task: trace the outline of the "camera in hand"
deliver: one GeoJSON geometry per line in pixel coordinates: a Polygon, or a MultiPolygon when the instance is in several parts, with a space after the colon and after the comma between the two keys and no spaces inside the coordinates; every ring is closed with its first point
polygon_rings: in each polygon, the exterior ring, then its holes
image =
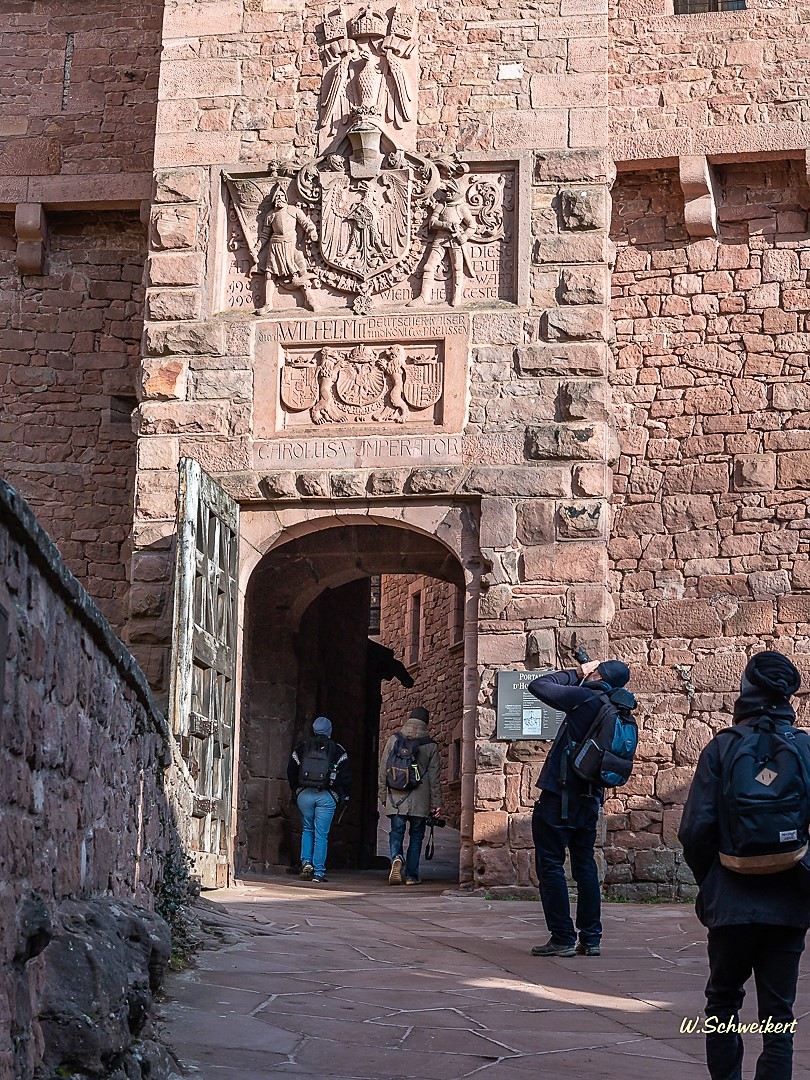
{"type": "Polygon", "coordinates": [[[590,662],[590,657],[583,646],[578,646],[573,653],[574,657],[579,664],[584,664],[590,662]]]}
{"type": "Polygon", "coordinates": [[[437,817],[431,814],[426,818],[426,828],[444,828],[446,825],[446,820],[437,817]]]}

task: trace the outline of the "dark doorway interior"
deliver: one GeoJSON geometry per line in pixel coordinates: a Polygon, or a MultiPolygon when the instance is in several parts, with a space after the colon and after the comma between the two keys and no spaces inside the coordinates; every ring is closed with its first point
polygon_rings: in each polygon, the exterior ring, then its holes
{"type": "MultiPolygon", "coordinates": [[[[291,749],[309,734],[313,717],[326,714],[333,722],[334,736],[350,754],[354,779],[352,798],[341,822],[330,833],[329,866],[333,869],[368,869],[377,865],[377,777],[382,686],[401,688],[397,678],[408,678],[407,670],[392,650],[369,640],[372,577],[381,574],[422,573],[463,586],[461,567],[435,539],[406,530],[382,526],[344,526],[304,537],[268,554],[254,573],[247,592],[243,681],[236,859],[236,874],[248,871],[280,873],[297,864],[301,826],[286,783],[286,765],[291,749]]],[[[403,721],[409,707],[403,697],[403,721]]]]}

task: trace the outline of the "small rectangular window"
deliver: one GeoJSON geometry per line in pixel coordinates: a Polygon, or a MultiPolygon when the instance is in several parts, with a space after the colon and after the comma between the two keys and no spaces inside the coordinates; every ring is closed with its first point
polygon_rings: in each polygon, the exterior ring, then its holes
{"type": "Polygon", "coordinates": [[[745,0],[674,0],[674,11],[676,15],[687,15],[741,10],[745,10],[745,0]]]}
{"type": "Polygon", "coordinates": [[[412,665],[418,663],[420,655],[422,611],[422,591],[413,591],[409,597],[409,627],[408,640],[407,663],[412,665]]]}
{"type": "Polygon", "coordinates": [[[369,622],[369,635],[374,636],[380,634],[381,624],[381,576],[375,575],[370,578],[369,622]]]}

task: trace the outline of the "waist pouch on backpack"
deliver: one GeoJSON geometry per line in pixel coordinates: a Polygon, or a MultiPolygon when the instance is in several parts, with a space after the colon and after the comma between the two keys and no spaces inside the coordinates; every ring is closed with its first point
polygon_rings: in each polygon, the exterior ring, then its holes
{"type": "Polygon", "coordinates": [[[721,797],[719,860],[724,867],[741,874],[762,875],[782,872],[798,865],[808,852],[808,826],[810,822],[810,775],[808,771],[807,746],[798,742],[803,736],[793,728],[777,732],[769,720],[761,724],[727,729],[736,739],[721,758],[721,797]]]}

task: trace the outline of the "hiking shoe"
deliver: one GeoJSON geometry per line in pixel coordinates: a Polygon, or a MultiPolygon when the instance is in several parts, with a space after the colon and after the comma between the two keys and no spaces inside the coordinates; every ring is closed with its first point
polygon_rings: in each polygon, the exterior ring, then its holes
{"type": "Polygon", "coordinates": [[[576,946],[576,955],[593,957],[602,955],[601,954],[600,944],[586,945],[580,941],[576,946]]]}
{"type": "Polygon", "coordinates": [[[298,876],[302,880],[312,880],[314,873],[314,868],[312,864],[308,863],[304,863],[298,876]]]}
{"type": "Polygon", "coordinates": [[[314,874],[311,879],[313,883],[327,883],[328,879],[325,874],[314,874]]]}
{"type": "Polygon", "coordinates": [[[388,881],[389,885],[401,885],[403,881],[403,871],[404,861],[401,856],[394,856],[389,874],[388,881]]]}
{"type": "Polygon", "coordinates": [[[417,877],[406,878],[406,876],[405,883],[406,886],[417,885],[421,884],[421,878],[417,877]]]}
{"type": "Polygon", "coordinates": [[[575,946],[572,944],[568,945],[555,942],[552,938],[546,944],[532,948],[531,955],[545,957],[573,957],[576,952],[575,946]]]}

